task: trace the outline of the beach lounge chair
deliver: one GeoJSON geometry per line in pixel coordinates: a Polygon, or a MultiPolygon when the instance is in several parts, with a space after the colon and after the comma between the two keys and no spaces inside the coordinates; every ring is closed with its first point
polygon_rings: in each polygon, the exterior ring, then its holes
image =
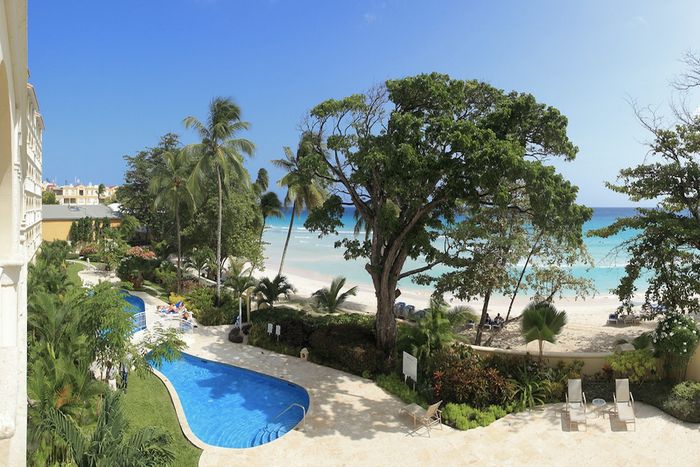
{"type": "Polygon", "coordinates": [[[442,404],[442,400],[431,405],[426,409],[424,409],[420,406],[414,403],[406,406],[401,409],[401,412],[413,417],[414,429],[409,433],[411,434],[415,433],[423,427],[427,429],[429,437],[432,426],[437,425],[442,429],[440,405],[442,404]]]}
{"type": "Polygon", "coordinates": [[[587,431],[587,422],[586,399],[585,394],[582,390],[582,384],[581,379],[568,379],[568,387],[566,395],[566,403],[565,410],[569,416],[569,430],[571,431],[572,426],[575,422],[577,425],[584,424],[587,431]]]}
{"type": "Polygon", "coordinates": [[[617,325],[618,323],[618,315],[615,313],[613,313],[609,315],[607,322],[607,324],[612,324],[617,325]]]}
{"type": "Polygon", "coordinates": [[[634,426],[634,431],[636,431],[636,418],[634,408],[634,399],[629,387],[629,379],[615,379],[615,392],[613,395],[615,413],[620,421],[626,424],[632,423],[634,426]]]}
{"type": "Polygon", "coordinates": [[[466,329],[469,330],[474,329],[475,326],[475,322],[473,320],[469,320],[469,321],[466,325],[466,329]]]}

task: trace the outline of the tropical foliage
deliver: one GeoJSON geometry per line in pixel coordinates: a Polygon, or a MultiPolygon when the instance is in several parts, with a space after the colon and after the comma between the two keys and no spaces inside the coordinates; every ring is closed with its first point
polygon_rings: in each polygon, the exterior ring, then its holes
{"type": "Polygon", "coordinates": [[[248,175],[243,165],[243,155],[253,155],[254,145],[249,140],[235,137],[240,131],[249,129],[249,123],[241,120],[241,110],[232,100],[218,97],[210,102],[208,118],[204,123],[192,116],[186,117],[184,123],[186,128],[194,128],[202,142],[187,146],[186,151],[197,161],[195,165],[189,182],[191,191],[195,193],[201,192],[211,178],[215,179],[217,184],[218,205],[216,253],[215,257],[217,261],[216,278],[216,299],[220,302],[221,294],[222,229],[223,219],[223,206],[224,192],[233,184],[248,184],[248,175]]]}
{"type": "MultiPolygon", "coordinates": [[[[125,310],[126,304],[120,292],[106,281],[86,290],[68,279],[65,260],[68,248],[65,242],[44,243],[34,265],[30,268],[28,307],[28,374],[30,463],[41,465],[65,464],[71,462],[81,465],[109,465],[113,449],[142,450],[146,460],[153,448],[146,433],[125,440],[120,425],[110,425],[110,419],[101,418],[104,410],[117,410],[118,399],[111,400],[104,383],[93,376],[93,365],[102,369],[100,377],[105,378],[110,368],[125,362],[141,374],[149,368],[146,355],[157,365],[160,361],[176,358],[184,343],[176,332],[157,332],[148,336],[137,346],[131,342],[133,327],[132,315],[125,310]],[[85,432],[76,427],[94,424],[95,420],[98,425],[91,438],[86,438],[85,432]],[[109,408],[100,404],[102,399],[109,400],[109,408]],[[109,453],[101,450],[100,443],[110,448],[109,453]]],[[[167,451],[167,440],[158,437],[162,454],[167,451]]]]}
{"type": "Polygon", "coordinates": [[[335,277],[332,281],[329,287],[320,289],[314,292],[313,296],[318,307],[331,313],[335,313],[349,297],[356,295],[358,290],[357,286],[351,287],[346,291],[341,293],[341,292],[346,282],[346,277],[335,277]]]}
{"type": "Polygon", "coordinates": [[[266,277],[260,280],[254,290],[254,293],[259,295],[258,302],[259,304],[263,304],[270,308],[274,308],[274,303],[279,300],[280,297],[288,298],[290,294],[294,292],[294,288],[284,275],[278,275],[271,279],[266,277]]]}
{"type": "Polygon", "coordinates": [[[283,169],[286,173],[279,182],[279,185],[287,188],[287,193],[284,202],[285,207],[291,205],[290,222],[278,273],[281,275],[295,217],[299,216],[305,209],[311,211],[321,207],[326,197],[326,192],[320,178],[314,173],[314,166],[308,164],[314,151],[312,140],[313,136],[309,133],[305,133],[300,140],[296,154],[288,147],[284,147],[285,158],[271,161],[275,165],[283,169]]]}
{"type": "Polygon", "coordinates": [[[590,214],[588,209],[576,204],[576,188],[545,162],[552,158],[573,160],[578,150],[566,135],[567,119],[556,109],[537,102],[532,95],[499,90],[483,82],[455,80],[441,74],[426,74],[387,82],[370,93],[325,101],[311,110],[304,129],[312,146],[311,157],[304,165],[313,167],[318,177],[329,182],[330,196],[322,207],[309,215],[306,226],[323,234],[335,233],[340,226],[345,204],[351,203],[358,212],[369,236],[341,240],[338,245],[345,247],[345,258],[366,258],[377,298],[376,336],[379,347],[389,355],[394,347],[397,330],[393,312],[398,281],[422,273],[454,257],[439,246],[445,242],[434,242],[440,235],[447,235],[463,212],[473,217],[492,207],[531,213],[529,221],[535,227],[545,227],[553,223],[572,224],[568,229],[573,239],[581,236],[581,225],[590,214]],[[425,265],[406,270],[404,266],[407,258],[425,258],[425,265]]]}
{"type": "Polygon", "coordinates": [[[190,165],[187,160],[185,152],[180,150],[163,153],[164,165],[161,171],[156,172],[151,184],[150,188],[155,197],[154,202],[156,208],[160,208],[174,213],[177,244],[177,292],[181,292],[182,270],[181,215],[181,209],[193,206],[194,201],[186,183],[189,176],[190,165]]]}
{"type": "Polygon", "coordinates": [[[522,333],[524,338],[527,343],[537,340],[539,348],[539,357],[542,361],[543,351],[543,343],[546,342],[554,343],[558,334],[562,331],[567,321],[566,313],[563,311],[558,311],[555,306],[547,302],[541,302],[528,305],[523,312],[521,320],[522,324],[522,333]]]}

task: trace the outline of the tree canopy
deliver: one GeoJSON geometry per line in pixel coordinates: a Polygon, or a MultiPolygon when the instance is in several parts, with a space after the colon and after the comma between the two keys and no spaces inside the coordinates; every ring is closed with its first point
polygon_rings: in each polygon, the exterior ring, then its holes
{"type": "Polygon", "coordinates": [[[396,333],[393,309],[399,280],[428,270],[440,262],[442,253],[434,241],[456,223],[458,214],[465,211],[473,215],[488,207],[527,212],[532,225],[549,228],[565,221],[573,215],[577,219],[585,218],[586,208],[575,204],[577,189],[545,162],[551,157],[572,160],[578,150],[566,134],[567,120],[557,109],[537,102],[532,95],[499,90],[483,82],[455,80],[440,74],[427,74],[390,81],[366,94],[353,95],[340,100],[330,99],[312,109],[304,125],[315,150],[305,163],[314,166],[316,174],[328,184],[333,193],[321,208],[310,214],[306,226],[323,234],[334,233],[340,224],[344,206],[354,206],[368,234],[365,238],[343,239],[337,246],[344,246],[346,258],[366,258],[366,271],[371,275],[377,296],[376,334],[379,346],[388,353],[393,349],[396,333]],[[426,266],[404,271],[406,258],[426,258],[426,266]],[[513,196],[514,190],[524,196],[513,196]]]}
{"type": "MultiPolygon", "coordinates": [[[[647,143],[648,151],[644,163],[620,170],[617,183],[607,183],[609,189],[628,196],[631,201],[656,203],[654,208],[638,208],[634,216],[619,219],[612,225],[589,234],[606,237],[625,231],[635,232],[632,237],[620,246],[630,255],[624,276],[614,291],[623,302],[623,308],[631,309],[633,297],[637,290],[637,281],[645,274],[644,280],[648,280],[644,307],[651,312],[659,311],[696,312],[700,310],[700,115],[681,109],[674,109],[678,121],[666,127],[658,115],[637,110],[640,123],[650,132],[651,140],[647,143]],[[655,308],[655,302],[663,306],[655,308]]],[[[700,61],[691,55],[685,61],[692,68],[675,86],[687,92],[698,86],[697,78],[700,74],[700,61]]]]}

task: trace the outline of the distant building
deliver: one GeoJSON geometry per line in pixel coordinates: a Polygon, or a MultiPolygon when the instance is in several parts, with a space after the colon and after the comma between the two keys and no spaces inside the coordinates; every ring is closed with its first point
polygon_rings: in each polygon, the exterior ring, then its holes
{"type": "Polygon", "coordinates": [[[110,227],[119,227],[121,223],[121,218],[118,212],[105,205],[86,205],[82,206],[72,205],[44,205],[42,209],[42,222],[43,238],[45,241],[62,240],[68,240],[70,229],[73,222],[82,218],[89,217],[96,219],[110,218],[110,227]]]}
{"type": "Polygon", "coordinates": [[[33,260],[41,239],[42,130],[43,124],[34,90],[28,83],[27,44],[27,0],[4,0],[0,9],[0,466],[20,466],[26,465],[27,415],[27,282],[28,263],[33,260]]]}
{"type": "Polygon", "coordinates": [[[99,185],[84,185],[82,184],[58,186],[54,184],[47,184],[46,189],[53,191],[56,195],[58,204],[63,205],[97,205],[104,201],[114,197],[118,186],[105,186],[104,191],[101,195],[98,195],[99,189],[99,185]]]}

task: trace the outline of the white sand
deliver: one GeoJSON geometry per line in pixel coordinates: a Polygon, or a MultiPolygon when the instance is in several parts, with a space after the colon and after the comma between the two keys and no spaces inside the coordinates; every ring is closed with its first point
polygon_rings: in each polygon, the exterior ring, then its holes
{"type": "MultiPolygon", "coordinates": [[[[584,300],[565,297],[554,302],[558,308],[567,312],[568,322],[555,344],[545,343],[545,351],[597,352],[614,350],[615,342],[621,339],[631,339],[646,331],[654,329],[655,322],[644,322],[640,325],[628,326],[612,326],[606,325],[609,314],[615,311],[620,304],[619,299],[612,295],[597,295],[584,300]]],[[[329,285],[332,278],[312,272],[286,268],[284,273],[297,290],[297,296],[308,297],[315,291],[329,285]]],[[[515,321],[508,326],[491,342],[493,346],[505,348],[537,350],[537,343],[533,342],[526,346],[520,334],[519,322],[515,321]]],[[[360,284],[358,294],[344,306],[349,310],[368,313],[375,313],[376,300],[372,286],[360,284]]],[[[429,293],[410,288],[402,290],[402,295],[396,300],[414,305],[417,309],[426,308],[430,298],[429,293]]],[[[510,297],[492,297],[489,303],[489,313],[492,318],[498,313],[505,317],[510,301],[510,297]]],[[[529,301],[529,297],[521,296],[516,299],[510,318],[518,316],[529,301]]],[[[463,303],[455,300],[449,304],[454,305],[467,304],[479,314],[483,305],[483,300],[476,300],[469,303],[463,303]]],[[[266,272],[277,270],[271,264],[266,272]]],[[[338,275],[342,275],[342,270],[338,270],[338,275]]]]}

